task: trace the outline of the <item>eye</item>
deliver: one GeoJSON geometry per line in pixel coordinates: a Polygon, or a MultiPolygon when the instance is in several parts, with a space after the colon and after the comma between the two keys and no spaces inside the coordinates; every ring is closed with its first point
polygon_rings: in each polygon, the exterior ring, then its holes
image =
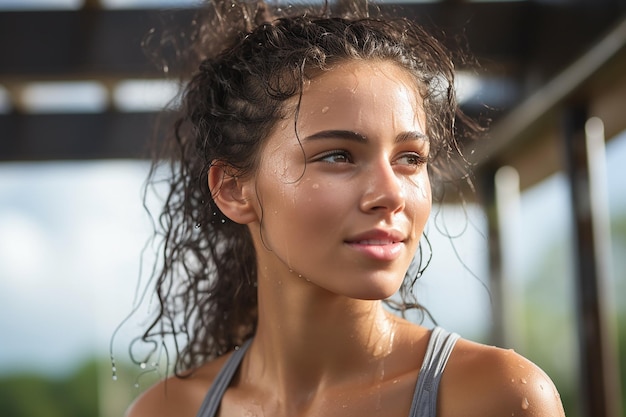
{"type": "Polygon", "coordinates": [[[398,157],[394,163],[400,165],[419,166],[424,164],[427,162],[427,158],[416,152],[408,152],[402,154],[398,157]]]}
{"type": "Polygon", "coordinates": [[[319,161],[331,164],[346,163],[351,163],[352,161],[351,155],[347,151],[339,150],[333,150],[324,153],[317,157],[314,161],[319,161]]]}

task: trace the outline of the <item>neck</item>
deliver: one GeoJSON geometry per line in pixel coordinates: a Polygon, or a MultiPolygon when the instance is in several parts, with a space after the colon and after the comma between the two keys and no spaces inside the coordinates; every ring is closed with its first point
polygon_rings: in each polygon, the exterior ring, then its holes
{"type": "Polygon", "coordinates": [[[310,392],[339,382],[346,377],[355,375],[375,377],[376,370],[390,352],[394,339],[398,319],[384,310],[381,301],[356,300],[332,294],[294,276],[281,281],[273,280],[259,280],[259,319],[257,332],[251,354],[255,358],[248,363],[258,365],[257,371],[250,369],[255,378],[266,378],[277,387],[289,387],[288,391],[310,392]]]}

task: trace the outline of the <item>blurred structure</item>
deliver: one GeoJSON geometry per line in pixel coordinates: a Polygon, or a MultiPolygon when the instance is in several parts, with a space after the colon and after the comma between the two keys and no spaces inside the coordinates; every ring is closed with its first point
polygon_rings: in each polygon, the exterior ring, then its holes
{"type": "MultiPolygon", "coordinates": [[[[490,138],[476,145],[472,158],[478,165],[477,178],[480,199],[488,216],[491,265],[491,289],[494,295],[492,342],[506,347],[511,336],[506,330],[507,296],[502,276],[511,272],[503,263],[498,213],[502,214],[503,201],[516,201],[515,192],[526,189],[557,171],[566,171],[570,183],[572,216],[575,220],[576,299],[579,343],[582,417],[617,417],[621,412],[614,332],[605,308],[606,254],[606,220],[594,173],[602,170],[603,141],[626,129],[626,0],[593,0],[477,1],[447,0],[424,2],[406,0],[395,4],[385,1],[385,7],[395,8],[420,23],[443,30],[450,45],[462,38],[482,66],[479,71],[462,68],[459,88],[462,105],[468,113],[493,120],[490,138]],[[504,185],[509,200],[497,198],[503,184],[514,184],[512,189],[504,185]],[[496,187],[496,172],[500,172],[500,186],[496,187]],[[515,170],[499,171],[505,166],[515,170]]],[[[193,2],[169,2],[184,7],[165,13],[153,7],[127,6],[121,1],[89,0],[59,2],[66,5],[56,9],[53,2],[32,2],[48,5],[25,10],[29,2],[9,1],[0,14],[0,161],[86,160],[120,158],[145,158],[147,139],[151,137],[157,111],[171,99],[177,86],[160,72],[142,50],[141,43],[152,27],[183,25],[193,19],[193,2]]],[[[177,68],[169,68],[169,75],[176,75],[177,68]]]]}

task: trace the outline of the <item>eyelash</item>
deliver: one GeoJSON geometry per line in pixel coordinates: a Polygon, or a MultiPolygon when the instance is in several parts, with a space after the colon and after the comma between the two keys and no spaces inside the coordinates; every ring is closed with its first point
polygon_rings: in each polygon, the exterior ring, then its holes
{"type": "Polygon", "coordinates": [[[348,162],[348,163],[352,162],[352,159],[350,153],[346,151],[340,150],[331,150],[333,151],[329,151],[325,152],[316,158],[315,161],[318,161],[327,163],[331,164],[335,163],[339,163],[340,162],[330,161],[325,160],[330,157],[338,156],[342,156],[345,157],[345,161],[342,162],[348,162]]]}
{"type": "Polygon", "coordinates": [[[420,166],[428,162],[428,158],[417,152],[407,152],[409,153],[404,153],[396,160],[403,158],[411,158],[415,160],[415,162],[413,163],[409,163],[408,165],[420,166]]]}
{"type": "MultiPolygon", "coordinates": [[[[323,153],[314,160],[317,161],[324,162],[329,164],[346,163],[352,163],[353,160],[349,152],[342,150],[334,150],[323,153]],[[341,156],[345,158],[345,160],[340,162],[332,161],[328,161],[327,158],[341,156]]],[[[405,152],[400,155],[396,160],[397,161],[401,159],[407,158],[413,159],[415,162],[410,162],[404,165],[420,166],[428,162],[428,158],[424,156],[417,152],[405,152]]],[[[397,162],[393,163],[397,165],[397,162]]]]}

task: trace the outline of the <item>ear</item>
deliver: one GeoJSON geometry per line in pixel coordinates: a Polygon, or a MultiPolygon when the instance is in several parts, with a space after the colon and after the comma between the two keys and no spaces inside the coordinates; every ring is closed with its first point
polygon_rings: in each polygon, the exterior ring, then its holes
{"type": "Polygon", "coordinates": [[[253,197],[254,196],[252,179],[245,180],[233,173],[237,171],[232,167],[223,163],[218,162],[212,164],[208,172],[208,185],[214,201],[224,215],[233,221],[240,224],[248,224],[258,220],[257,213],[255,209],[253,197]]]}

